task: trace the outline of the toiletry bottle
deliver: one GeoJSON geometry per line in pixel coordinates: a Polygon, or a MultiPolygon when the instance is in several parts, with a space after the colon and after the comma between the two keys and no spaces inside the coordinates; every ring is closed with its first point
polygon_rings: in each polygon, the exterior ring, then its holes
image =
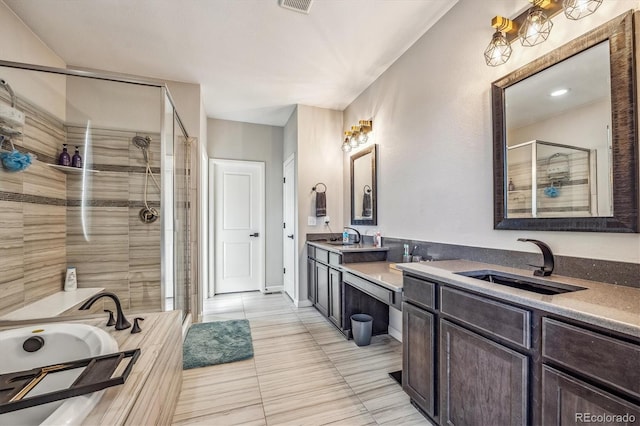
{"type": "Polygon", "coordinates": [[[347,230],[345,229],[343,230],[342,239],[343,243],[348,243],[349,241],[349,235],[347,230]]]}
{"type": "Polygon", "coordinates": [[[71,266],[67,267],[66,276],[65,280],[64,291],[74,291],[77,289],[77,285],[76,268],[71,266]]]}
{"type": "Polygon", "coordinates": [[[72,167],[81,168],[82,168],[82,159],[79,152],[79,148],[77,145],[75,148],[75,152],[72,158],[71,165],[72,167]]]}
{"type": "Polygon", "coordinates": [[[374,242],[375,240],[375,246],[378,247],[382,247],[381,234],[379,231],[377,233],[376,231],[374,242]]]}
{"type": "Polygon", "coordinates": [[[67,150],[67,144],[63,144],[63,150],[61,154],[59,155],[58,164],[62,166],[70,166],[71,164],[71,158],[67,150]]]}
{"type": "Polygon", "coordinates": [[[403,246],[404,250],[402,263],[407,263],[411,262],[411,257],[409,254],[409,246],[408,244],[404,244],[403,246]]]}
{"type": "Polygon", "coordinates": [[[514,186],[513,182],[511,178],[509,178],[508,189],[508,191],[514,191],[515,189],[515,184],[514,186]]]}

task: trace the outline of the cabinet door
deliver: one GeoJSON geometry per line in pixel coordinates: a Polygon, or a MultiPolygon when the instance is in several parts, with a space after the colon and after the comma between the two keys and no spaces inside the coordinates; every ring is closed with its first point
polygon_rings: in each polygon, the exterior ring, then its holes
{"type": "Polygon", "coordinates": [[[630,425],[640,418],[640,407],[634,405],[593,386],[544,365],[543,374],[542,417],[544,425],[565,425],[593,423],[598,424],[609,424],[630,425]]]}
{"type": "Polygon", "coordinates": [[[315,263],[315,268],[316,296],[316,302],[315,306],[324,316],[328,316],[329,312],[329,285],[328,266],[318,262],[315,263]]]}
{"type": "Polygon", "coordinates": [[[341,296],[341,289],[342,273],[339,271],[329,267],[329,286],[330,294],[329,315],[329,319],[336,324],[339,328],[343,328],[341,323],[342,317],[341,313],[342,309],[341,296]]]}
{"type": "Polygon", "coordinates": [[[308,294],[308,298],[314,306],[316,302],[316,292],[317,294],[315,275],[315,261],[311,258],[307,258],[307,276],[308,294]]]}
{"type": "Polygon", "coordinates": [[[402,306],[403,318],[403,355],[402,384],[404,390],[421,409],[431,416],[435,417],[435,364],[434,354],[435,336],[434,315],[404,302],[402,306]]]}
{"type": "Polygon", "coordinates": [[[440,379],[441,383],[440,408],[440,423],[451,425],[523,425],[527,423],[528,361],[526,356],[491,341],[445,320],[441,320],[440,333],[440,379]]]}

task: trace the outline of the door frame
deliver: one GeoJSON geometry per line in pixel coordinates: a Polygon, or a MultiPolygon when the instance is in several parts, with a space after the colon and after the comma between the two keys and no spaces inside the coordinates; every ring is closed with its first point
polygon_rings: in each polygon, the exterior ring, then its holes
{"type": "MultiPolygon", "coordinates": [[[[287,175],[285,172],[288,165],[292,164],[293,170],[293,182],[291,182],[292,186],[293,202],[293,226],[291,232],[293,232],[294,237],[293,242],[294,246],[293,255],[293,264],[294,268],[293,273],[293,286],[294,286],[292,298],[296,305],[299,298],[298,271],[298,234],[297,207],[296,171],[295,153],[292,153],[283,163],[283,177],[287,175]]],[[[285,246],[286,246],[286,233],[283,229],[282,235],[283,249],[283,265],[285,264],[286,254],[285,246]]],[[[286,212],[286,202],[284,190],[283,191],[283,207],[282,211],[283,223],[284,223],[286,212]]],[[[284,272],[283,274],[283,293],[286,293],[284,272]]]]}
{"type": "Polygon", "coordinates": [[[207,287],[207,291],[209,298],[215,297],[215,287],[216,271],[215,260],[216,252],[215,247],[216,243],[215,224],[215,166],[218,164],[259,165],[262,178],[262,206],[260,214],[260,224],[261,232],[264,236],[261,243],[262,247],[262,257],[261,267],[259,271],[260,277],[260,291],[265,294],[266,282],[266,184],[266,169],[264,161],[258,161],[240,160],[217,158],[209,158],[209,240],[208,244],[209,250],[209,281],[207,287]]]}

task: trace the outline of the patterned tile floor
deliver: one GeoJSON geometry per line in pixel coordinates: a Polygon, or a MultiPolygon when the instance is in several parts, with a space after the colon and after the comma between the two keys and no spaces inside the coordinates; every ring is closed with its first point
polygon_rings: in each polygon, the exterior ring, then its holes
{"type": "Polygon", "coordinates": [[[247,318],[250,322],[254,348],[254,359],[185,371],[182,390],[174,417],[174,424],[232,425],[431,425],[409,402],[409,398],[387,373],[401,369],[402,348],[400,343],[388,336],[375,336],[370,346],[358,348],[353,341],[348,341],[323,317],[313,308],[296,308],[286,296],[279,294],[264,295],[258,292],[217,296],[206,303],[204,321],[213,321],[247,318]]]}

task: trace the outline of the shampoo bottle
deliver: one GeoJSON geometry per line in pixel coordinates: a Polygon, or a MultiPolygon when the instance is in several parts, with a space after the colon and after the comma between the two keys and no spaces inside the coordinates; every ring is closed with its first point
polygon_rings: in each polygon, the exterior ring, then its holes
{"type": "Polygon", "coordinates": [[[80,155],[78,146],[75,147],[75,152],[72,158],[71,162],[71,166],[74,167],[78,168],[82,168],[82,158],[80,155]]]}
{"type": "Polygon", "coordinates": [[[382,247],[381,233],[379,231],[377,232],[376,233],[374,239],[374,246],[378,247],[382,247]]]}
{"type": "Polygon", "coordinates": [[[58,164],[62,166],[70,166],[71,164],[71,158],[67,150],[67,144],[63,144],[63,150],[61,154],[59,155],[58,164]]]}
{"type": "Polygon", "coordinates": [[[342,235],[342,242],[344,243],[348,243],[349,241],[349,235],[347,230],[345,229],[344,228],[342,235]]]}

